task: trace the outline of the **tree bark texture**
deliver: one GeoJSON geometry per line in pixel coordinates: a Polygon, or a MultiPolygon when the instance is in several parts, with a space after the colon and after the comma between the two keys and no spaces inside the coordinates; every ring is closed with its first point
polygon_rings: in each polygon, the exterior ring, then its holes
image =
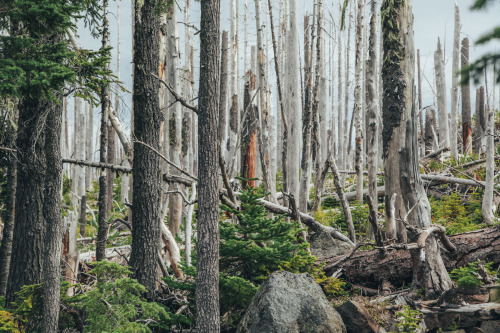
{"type": "Polygon", "coordinates": [[[201,332],[219,332],[220,328],[219,295],[219,203],[218,180],[218,147],[217,143],[218,115],[220,48],[220,0],[202,0],[201,5],[200,42],[200,74],[198,114],[199,127],[198,156],[200,167],[198,171],[199,180],[197,246],[197,269],[196,286],[197,330],[201,332]]]}
{"type": "MultiPolygon", "coordinates": [[[[5,206],[2,218],[4,224],[2,240],[0,246],[0,296],[5,296],[6,291],[11,259],[15,214],[15,204],[17,180],[17,160],[16,153],[8,150],[7,155],[8,166],[7,164],[6,187],[6,191],[7,195],[5,199],[5,206]]],[[[14,117],[7,122],[6,138],[4,144],[7,148],[13,148],[16,140],[16,130],[13,125],[17,123],[16,118],[18,117],[14,117]]]]}
{"type": "Polygon", "coordinates": [[[485,187],[482,205],[482,210],[483,218],[489,226],[498,221],[498,219],[494,216],[496,209],[493,203],[494,195],[494,184],[495,180],[494,178],[495,168],[494,153],[495,155],[494,132],[494,112],[489,110],[487,118],[487,125],[485,133],[486,138],[486,153],[487,157],[486,168],[486,187],[485,187]]]}
{"type": "MultiPolygon", "coordinates": [[[[111,172],[104,168],[100,170],[99,185],[99,191],[98,202],[99,206],[98,217],[98,232],[96,246],[96,260],[100,261],[105,259],[105,246],[108,226],[107,221],[110,207],[108,207],[109,188],[107,180],[108,177],[111,172]]],[[[108,115],[111,104],[109,87],[103,86],[101,92],[101,111],[100,134],[100,157],[99,161],[102,163],[108,163],[107,153],[108,155],[108,132],[107,127],[108,115]]],[[[109,41],[109,35],[107,15],[105,10],[103,17],[104,19],[103,25],[102,46],[104,48],[108,47],[109,41]]],[[[107,5],[107,1],[105,1],[102,7],[106,9],[107,5]]]]}
{"type": "MultiPolygon", "coordinates": [[[[62,105],[62,97],[59,97],[59,103],[52,103],[47,116],[47,120],[45,126],[46,137],[45,144],[46,162],[48,167],[46,171],[44,201],[43,213],[46,226],[43,248],[43,305],[42,328],[42,333],[50,333],[57,332],[58,328],[60,304],[60,289],[62,244],[61,240],[64,232],[64,227],[61,212],[61,197],[60,192],[62,180],[62,163],[61,148],[62,116],[63,112],[62,105]]],[[[82,170],[83,175],[86,170],[82,170]]]]}
{"type": "Polygon", "coordinates": [[[434,58],[436,81],[437,98],[437,102],[439,122],[439,147],[450,147],[450,140],[448,118],[447,99],[447,95],[445,75],[445,67],[440,40],[438,37],[438,42],[437,49],[434,54],[434,58]]]}
{"type": "Polygon", "coordinates": [[[354,114],[356,126],[355,153],[355,169],[357,173],[357,199],[361,204],[363,201],[363,153],[364,155],[363,146],[363,121],[362,116],[363,112],[362,109],[363,105],[362,92],[362,48],[363,50],[362,39],[363,22],[364,14],[363,10],[364,0],[358,0],[357,5],[358,9],[357,11],[356,34],[356,56],[355,63],[356,61],[355,74],[355,84],[356,84],[354,92],[355,98],[354,114]]]}
{"type": "Polygon", "coordinates": [[[43,247],[45,231],[45,222],[43,214],[44,192],[46,171],[45,140],[45,124],[47,112],[51,106],[49,102],[44,99],[26,98],[19,103],[19,114],[18,133],[16,142],[17,150],[17,186],[15,202],[15,218],[10,267],[6,295],[7,304],[15,300],[15,294],[25,285],[37,284],[41,282],[43,262],[43,247]]]}
{"type": "Polygon", "coordinates": [[[458,117],[459,95],[458,77],[460,49],[460,13],[459,9],[458,4],[455,4],[454,34],[453,45],[452,72],[451,104],[451,112],[450,135],[450,141],[451,153],[453,157],[458,160],[458,146],[457,142],[458,138],[458,117]]]}
{"type": "Polygon", "coordinates": [[[244,107],[245,111],[241,120],[243,124],[241,135],[241,149],[242,155],[241,174],[244,178],[250,180],[242,183],[244,189],[247,186],[254,188],[256,187],[256,181],[251,179],[256,177],[257,139],[258,115],[258,109],[251,101],[256,89],[256,76],[250,69],[246,75],[246,79],[244,95],[244,107]]]}
{"type": "MultiPolygon", "coordinates": [[[[138,281],[147,288],[150,294],[155,290],[157,259],[160,237],[160,220],[161,184],[160,157],[147,146],[134,142],[133,183],[133,203],[132,218],[134,227],[132,231],[132,250],[130,262],[134,274],[138,281]]],[[[156,1],[145,0],[144,2],[136,2],[135,15],[134,20],[135,24],[134,41],[135,45],[134,58],[134,130],[137,141],[142,141],[157,150],[159,149],[160,126],[163,119],[159,104],[158,96],[160,82],[150,74],[158,73],[159,67],[158,53],[159,49],[159,22],[156,12],[156,1]]]]}
{"type": "Polygon", "coordinates": [[[220,87],[219,117],[218,133],[219,137],[219,143],[221,148],[223,148],[225,143],[226,135],[226,116],[227,94],[228,68],[228,32],[223,30],[222,34],[221,55],[221,64],[220,87]]]}
{"type": "MultiPolygon", "coordinates": [[[[384,131],[383,135],[386,172],[385,176],[386,192],[386,201],[392,193],[402,194],[402,207],[406,208],[408,213],[402,218],[407,218],[406,222],[421,229],[431,225],[431,210],[419,171],[418,157],[416,105],[416,93],[414,87],[414,63],[413,18],[411,0],[391,2],[385,0],[382,6],[383,16],[383,38],[385,57],[383,72],[384,88],[384,131]],[[395,181],[399,181],[399,193],[391,189],[391,184],[395,181]]],[[[432,234],[425,245],[426,258],[419,255],[421,250],[411,250],[414,269],[413,285],[417,288],[425,287],[426,295],[439,294],[451,288],[452,284],[444,266],[437,243],[436,237],[432,234]]],[[[397,239],[404,240],[404,229],[400,226],[397,239]]]]}
{"type": "MultiPolygon", "coordinates": [[[[472,122],[471,115],[470,92],[470,82],[466,82],[461,88],[462,102],[462,131],[463,153],[466,154],[472,154],[472,122]]],[[[461,56],[461,69],[465,69],[469,64],[469,39],[465,37],[462,41],[461,56]]]]}
{"type": "MultiPolygon", "coordinates": [[[[177,6],[171,6],[167,21],[167,25],[166,29],[167,33],[167,75],[166,79],[169,84],[177,90],[179,78],[178,72],[179,64],[179,56],[177,22],[177,6]]],[[[169,113],[168,128],[168,136],[170,160],[177,165],[181,166],[182,142],[182,112],[180,103],[172,104],[171,94],[167,94],[169,98],[167,105],[169,113]]],[[[180,194],[169,194],[169,217],[168,224],[170,232],[175,236],[180,233],[180,227],[182,219],[182,198],[180,194]]],[[[171,169],[171,174],[176,175],[180,175],[179,171],[175,169],[171,169]]],[[[177,188],[172,186],[168,189],[173,192],[177,188]]]]}

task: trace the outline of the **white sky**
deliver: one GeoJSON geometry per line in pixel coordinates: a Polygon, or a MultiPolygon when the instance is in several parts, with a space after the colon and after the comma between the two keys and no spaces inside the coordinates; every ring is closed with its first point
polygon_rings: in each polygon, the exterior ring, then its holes
{"type": "MultiPolygon", "coordinates": [[[[447,90],[451,88],[451,59],[454,19],[454,9],[455,1],[445,0],[413,0],[415,44],[415,48],[421,50],[421,62],[424,76],[428,79],[422,79],[424,105],[433,104],[433,95],[430,86],[434,81],[433,69],[434,65],[433,55],[439,36],[445,50],[447,90]]],[[[461,13],[461,39],[468,36],[471,41],[470,59],[474,60],[486,52],[500,50],[500,42],[491,43],[486,46],[475,47],[473,41],[496,26],[500,24],[500,6],[499,2],[484,11],[469,11],[474,0],[457,0],[461,13]]],[[[132,51],[131,24],[132,20],[130,0],[122,0],[120,5],[121,54],[120,77],[127,89],[131,90],[132,84],[132,51]]],[[[239,28],[240,62],[240,74],[243,70],[244,17],[245,1],[248,5],[248,45],[256,45],[254,10],[254,0],[239,0],[240,24],[239,28]]],[[[127,127],[130,118],[131,96],[126,93],[120,93],[123,101],[119,116],[127,127]]],[[[112,46],[116,46],[117,32],[116,2],[110,2],[110,25],[112,46]]],[[[223,30],[229,30],[230,0],[221,0],[221,25],[223,30]]],[[[81,46],[97,49],[101,43],[93,39],[81,26],[79,32],[81,46]]],[[[199,2],[191,0],[190,23],[199,26],[200,8],[199,2]]],[[[325,9],[332,13],[334,19],[338,22],[339,0],[324,0],[325,9]]],[[[299,0],[299,19],[301,23],[305,11],[312,13],[313,0],[299,0]]],[[[272,0],[276,29],[279,12],[279,0],[272,0]]],[[[179,32],[181,49],[183,53],[184,25],[179,23],[179,32]]],[[[194,36],[195,45],[195,67],[198,67],[198,36],[194,36]]],[[[68,111],[71,125],[73,115],[72,108],[73,104],[70,100],[68,111]]],[[[267,0],[261,0],[263,10],[267,16],[267,0]]],[[[178,12],[177,17],[179,22],[184,22],[184,14],[178,12]]],[[[112,70],[116,69],[115,50],[113,52],[112,70]]],[[[177,4],[184,10],[184,0],[177,0],[177,4]]],[[[94,117],[96,128],[100,120],[97,113],[94,117]]],[[[273,74],[270,78],[271,85],[276,86],[273,74]]],[[[490,96],[492,92],[491,86],[492,77],[489,76],[490,96]]],[[[185,61],[181,53],[181,64],[185,61]]],[[[270,44],[270,55],[272,55],[272,45],[270,44]]],[[[335,66],[337,61],[335,52],[334,62],[335,66]]],[[[269,72],[274,73],[274,68],[270,68],[269,72]]],[[[324,17],[329,17],[328,11],[324,17]]],[[[351,60],[355,58],[352,52],[351,60]]],[[[497,100],[500,94],[496,92],[497,100]]],[[[451,101],[448,96],[448,106],[451,101]]],[[[474,102],[476,98],[470,98],[474,102]]],[[[352,72],[351,78],[355,77],[352,72]]]]}

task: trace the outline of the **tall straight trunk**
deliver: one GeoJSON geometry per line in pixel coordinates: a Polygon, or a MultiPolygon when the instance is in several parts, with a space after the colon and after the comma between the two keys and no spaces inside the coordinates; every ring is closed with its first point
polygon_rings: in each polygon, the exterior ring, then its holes
{"type": "Polygon", "coordinates": [[[328,126],[327,111],[328,107],[327,76],[328,71],[326,67],[326,58],[328,54],[325,47],[324,29],[326,28],[324,17],[323,0],[318,0],[318,13],[317,24],[318,28],[317,37],[317,43],[320,50],[321,57],[319,57],[317,61],[319,62],[317,66],[320,74],[318,82],[318,94],[317,99],[318,105],[319,127],[319,139],[320,145],[319,150],[318,163],[322,168],[326,161],[329,147],[328,142],[328,133],[327,135],[328,126]]]}
{"type": "MultiPolygon", "coordinates": [[[[5,296],[6,291],[11,259],[14,227],[15,213],[16,186],[17,184],[17,160],[16,153],[12,151],[7,151],[7,159],[8,163],[7,167],[6,184],[5,186],[7,195],[5,202],[5,206],[3,211],[2,218],[4,224],[2,240],[0,246],[0,296],[5,296]]],[[[6,136],[4,146],[8,148],[11,148],[15,147],[16,135],[16,130],[14,126],[17,122],[16,116],[15,116],[7,122],[6,136]]]]}
{"type": "Polygon", "coordinates": [[[250,101],[256,92],[256,75],[250,70],[247,71],[244,95],[244,110],[246,110],[246,115],[241,119],[243,126],[241,136],[241,151],[242,155],[241,174],[244,179],[249,179],[249,180],[242,183],[243,187],[250,187],[255,188],[256,184],[255,180],[250,180],[251,178],[256,178],[257,136],[258,124],[258,107],[250,101]]]}
{"type": "MultiPolygon", "coordinates": [[[[396,191],[388,185],[399,181],[399,193],[405,206],[412,207],[412,211],[408,214],[408,223],[419,228],[425,228],[431,224],[431,210],[419,171],[416,116],[416,95],[414,87],[414,67],[413,17],[411,0],[399,1],[384,0],[382,6],[382,22],[384,50],[384,63],[382,75],[384,87],[383,108],[384,131],[383,136],[384,142],[386,195],[391,195],[396,191]]],[[[439,294],[451,288],[452,284],[440,255],[439,249],[435,235],[431,235],[427,240],[425,246],[426,257],[420,256],[421,251],[412,249],[411,253],[414,269],[413,285],[417,288],[425,288],[427,295],[439,294]]]]}
{"type": "Polygon", "coordinates": [[[494,206],[493,201],[494,182],[495,164],[494,158],[495,152],[495,146],[494,142],[495,138],[494,133],[495,129],[494,120],[494,112],[489,110],[487,117],[487,122],[485,134],[486,138],[486,153],[487,157],[486,168],[486,185],[483,198],[482,205],[482,212],[483,218],[488,225],[490,226],[499,221],[499,219],[494,216],[497,207],[494,206]]]}
{"type": "Polygon", "coordinates": [[[219,202],[218,179],[218,150],[217,139],[220,51],[220,0],[212,0],[201,2],[200,43],[200,61],[199,110],[199,160],[200,166],[198,174],[199,179],[198,216],[197,270],[196,285],[197,330],[201,332],[220,332],[219,291],[219,202]]]}
{"type": "Polygon", "coordinates": [[[445,75],[445,67],[444,60],[442,52],[441,45],[439,38],[438,37],[438,42],[437,49],[434,54],[434,58],[436,81],[437,101],[439,124],[439,148],[450,147],[450,140],[448,118],[447,100],[446,95],[447,95],[445,75]]]}
{"type": "Polygon", "coordinates": [[[372,0],[371,5],[370,32],[368,51],[368,55],[366,63],[366,80],[365,84],[366,100],[366,114],[367,134],[366,138],[367,142],[368,187],[368,194],[376,204],[378,199],[377,186],[378,149],[378,142],[379,128],[378,124],[379,112],[379,96],[376,84],[376,79],[378,66],[377,37],[378,39],[377,4],[377,0],[372,0]]]}
{"type": "MultiPolygon", "coordinates": [[[[178,90],[178,74],[179,62],[178,53],[179,55],[178,39],[176,5],[170,8],[170,14],[167,20],[167,80],[174,89],[178,90]]],[[[182,143],[182,112],[180,103],[176,103],[172,105],[168,103],[169,106],[168,141],[170,145],[169,151],[171,161],[177,165],[181,165],[182,143]]],[[[169,218],[168,223],[169,229],[174,236],[179,234],[182,218],[182,205],[183,203],[181,194],[169,194],[169,218]]],[[[179,171],[173,168],[170,172],[174,175],[179,175],[179,171]]],[[[177,185],[171,185],[170,190],[175,190],[177,185]]],[[[170,97],[169,102],[174,100],[170,97]]]]}
{"type": "Polygon", "coordinates": [[[300,211],[307,212],[307,205],[309,198],[309,193],[311,177],[312,163],[312,129],[313,125],[312,110],[313,99],[312,84],[313,81],[311,65],[313,56],[312,47],[310,50],[310,44],[313,44],[314,30],[315,29],[314,25],[309,25],[309,15],[306,15],[304,19],[304,74],[305,80],[304,84],[305,88],[304,89],[302,117],[302,133],[303,135],[301,165],[300,163],[301,173],[300,186],[299,209],[300,211]]]}
{"type": "MultiPolygon", "coordinates": [[[[107,153],[107,163],[113,165],[115,164],[115,160],[116,150],[115,140],[116,132],[109,119],[109,113],[108,115],[108,119],[106,124],[107,128],[107,142],[108,146],[107,153]]],[[[115,175],[113,172],[108,172],[106,179],[106,188],[107,186],[106,194],[106,198],[107,204],[108,214],[112,214],[114,203],[113,203],[114,185],[113,187],[115,175]]],[[[112,103],[110,99],[109,105],[110,109],[112,107],[112,103]]],[[[118,109],[115,114],[118,115],[118,109]]],[[[111,92],[109,97],[111,100],[111,92]]]]}
{"type": "Polygon", "coordinates": [[[159,149],[160,126],[162,121],[162,117],[157,97],[159,92],[159,81],[153,77],[150,73],[158,73],[159,67],[159,20],[156,13],[157,2],[146,0],[142,2],[136,2],[134,21],[135,25],[134,40],[134,92],[133,96],[134,110],[134,132],[137,139],[134,143],[133,184],[133,203],[132,218],[134,226],[132,233],[132,248],[130,263],[134,274],[137,279],[149,292],[149,298],[155,289],[156,279],[156,267],[160,236],[160,224],[161,180],[160,157],[150,149],[137,141],[143,142],[157,150],[159,149]]]}
{"type": "Polygon", "coordinates": [[[356,198],[359,203],[363,203],[363,142],[362,97],[362,67],[363,63],[362,58],[362,51],[363,47],[362,42],[362,38],[363,20],[364,14],[363,10],[364,0],[358,0],[357,7],[358,5],[356,28],[356,49],[355,84],[356,84],[354,92],[355,98],[354,115],[356,123],[356,138],[355,143],[356,147],[355,156],[355,169],[357,173],[357,194],[356,198]]]}
{"type": "Polygon", "coordinates": [[[45,219],[43,213],[45,178],[46,174],[45,137],[45,125],[46,117],[45,113],[52,105],[44,99],[34,99],[26,97],[19,103],[19,114],[18,131],[16,143],[17,155],[17,185],[15,203],[15,217],[10,266],[6,294],[6,304],[10,304],[16,297],[15,293],[19,291],[24,285],[36,284],[41,282],[43,262],[43,248],[45,232],[45,219]]]}
{"type": "MultiPolygon", "coordinates": [[[[107,229],[108,209],[109,211],[108,203],[109,189],[107,180],[109,171],[104,168],[100,170],[99,185],[99,194],[98,201],[99,205],[98,218],[98,231],[96,249],[96,260],[100,261],[105,259],[105,249],[107,234],[107,229]]],[[[100,163],[108,163],[108,132],[107,128],[108,114],[110,106],[110,94],[108,86],[104,86],[101,90],[101,113],[100,136],[100,163]]],[[[108,47],[109,43],[109,34],[107,14],[107,0],[105,0],[103,4],[104,17],[102,36],[102,48],[108,47]]],[[[109,70],[109,62],[107,66],[109,70]]]]}
{"type": "MultiPolygon", "coordinates": [[[[239,160],[237,151],[238,147],[236,148],[240,117],[240,113],[238,99],[238,21],[237,0],[231,0],[231,7],[230,38],[231,52],[230,85],[229,89],[230,93],[231,103],[229,114],[229,133],[227,150],[228,152],[227,157],[230,162],[235,157],[236,170],[238,170],[239,160]]],[[[246,41],[245,43],[245,57],[246,55],[246,41]]],[[[228,176],[232,177],[235,175],[230,175],[228,176]]]]}
{"type": "MultiPolygon", "coordinates": [[[[76,158],[83,161],[86,157],[86,140],[87,112],[86,113],[87,108],[86,103],[82,99],[82,104],[79,111],[79,127],[78,131],[80,132],[76,158]]],[[[86,183],[86,168],[81,166],[78,175],[78,195],[81,199],[85,195],[86,183]]]]}
{"type": "Polygon", "coordinates": [[[486,149],[486,140],[485,136],[486,128],[485,105],[485,91],[484,86],[482,86],[476,90],[476,106],[475,129],[474,152],[479,155],[485,153],[486,149]]]}
{"type": "MultiPolygon", "coordinates": [[[[62,171],[63,169],[60,142],[61,144],[62,117],[63,113],[62,102],[62,97],[58,97],[59,103],[53,103],[48,113],[45,128],[46,135],[45,148],[47,167],[44,188],[45,186],[43,213],[46,225],[46,230],[44,239],[43,252],[44,259],[43,264],[43,303],[42,332],[47,333],[57,332],[58,328],[60,304],[60,285],[61,269],[60,260],[62,252],[62,244],[61,240],[63,235],[64,229],[61,213],[61,199],[60,192],[62,180],[62,171]]],[[[84,188],[84,178],[83,183],[79,186],[84,188]]]]}
{"type": "MultiPolygon", "coordinates": [[[[462,104],[462,131],[463,153],[466,154],[472,154],[472,122],[471,115],[470,92],[470,82],[466,82],[461,88],[462,104]]],[[[469,40],[467,37],[462,40],[461,57],[461,68],[464,69],[469,65],[469,40]]]]}
{"type": "Polygon", "coordinates": [[[451,149],[451,153],[454,159],[458,160],[458,145],[457,141],[458,135],[458,116],[459,96],[458,77],[460,50],[460,11],[457,3],[455,6],[454,34],[453,45],[452,75],[451,102],[450,142],[451,149]]]}
{"type": "Polygon", "coordinates": [[[424,128],[423,117],[424,109],[423,111],[422,98],[422,74],[421,70],[420,53],[420,49],[417,49],[417,66],[418,73],[417,71],[418,85],[418,97],[419,117],[420,131],[421,147],[420,152],[420,156],[425,156],[426,150],[424,135],[425,131],[424,128]]]}
{"type": "Polygon", "coordinates": [[[338,105],[338,132],[338,158],[339,164],[341,168],[345,169],[345,147],[344,134],[345,130],[343,116],[343,103],[344,99],[343,92],[343,69],[342,55],[343,51],[342,44],[342,33],[341,29],[338,29],[338,46],[337,44],[338,52],[338,105]]]}
{"type": "MultiPolygon", "coordinates": [[[[349,112],[350,78],[349,80],[350,72],[350,53],[351,41],[352,19],[352,0],[350,3],[349,16],[349,20],[345,52],[346,54],[345,59],[345,78],[344,101],[344,125],[343,123],[344,131],[344,164],[342,167],[345,169],[350,169],[350,165],[348,167],[349,155],[351,144],[349,132],[348,128],[349,112]]],[[[344,185],[345,179],[345,175],[342,175],[341,184],[344,185]]]]}
{"type": "Polygon", "coordinates": [[[287,34],[287,59],[286,74],[287,78],[286,82],[287,98],[286,96],[288,115],[288,129],[286,165],[287,165],[287,191],[296,198],[299,198],[299,161],[300,153],[301,131],[300,119],[301,117],[300,84],[299,48],[298,31],[298,0],[291,0],[289,3],[289,10],[290,22],[289,31],[287,34]]]}
{"type": "MultiPolygon", "coordinates": [[[[87,103],[87,122],[86,129],[86,149],[85,147],[86,158],[84,158],[88,161],[93,161],[93,138],[94,132],[93,134],[94,111],[93,106],[91,102],[87,103]]],[[[85,177],[85,189],[91,187],[93,171],[91,167],[87,167],[85,177]]]]}
{"type": "Polygon", "coordinates": [[[228,32],[223,30],[222,34],[221,55],[221,74],[220,79],[221,85],[220,90],[219,113],[219,123],[218,128],[219,144],[222,149],[225,143],[226,131],[226,115],[227,95],[228,61],[228,32]]]}
{"type": "Polygon", "coordinates": [[[270,127],[271,125],[268,101],[268,89],[266,63],[266,58],[264,40],[264,32],[265,26],[262,21],[261,12],[261,0],[255,0],[256,21],[257,29],[257,53],[259,78],[260,116],[260,126],[259,130],[260,134],[260,142],[259,147],[261,159],[262,173],[266,193],[270,193],[269,197],[271,202],[276,202],[276,189],[275,180],[271,175],[271,144],[269,136],[270,127]]]}

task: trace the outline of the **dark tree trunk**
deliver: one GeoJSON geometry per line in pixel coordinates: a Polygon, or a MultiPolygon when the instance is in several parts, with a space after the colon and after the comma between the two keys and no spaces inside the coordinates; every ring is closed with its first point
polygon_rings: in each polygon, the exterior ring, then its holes
{"type": "Polygon", "coordinates": [[[83,237],[85,236],[86,222],[86,203],[87,199],[86,195],[83,195],[81,199],[80,212],[79,220],[80,222],[80,236],[83,237]]]}
{"type": "Polygon", "coordinates": [[[46,134],[45,149],[47,166],[45,181],[44,205],[43,210],[46,226],[43,254],[44,258],[43,265],[43,307],[42,332],[50,333],[58,331],[58,326],[60,303],[60,290],[62,242],[61,241],[64,231],[64,227],[61,212],[61,197],[60,192],[61,186],[63,165],[62,167],[61,145],[62,120],[63,110],[62,97],[59,97],[59,103],[52,103],[47,118],[45,129],[46,134]]]}
{"type": "Polygon", "coordinates": [[[133,186],[133,216],[132,247],[130,262],[134,274],[138,281],[148,289],[150,298],[155,289],[157,266],[157,259],[160,237],[161,209],[161,180],[160,157],[150,149],[137,141],[143,142],[159,151],[160,127],[163,119],[158,100],[159,86],[160,82],[151,75],[158,72],[159,64],[159,36],[160,26],[158,16],[156,12],[157,1],[146,0],[141,3],[137,2],[135,10],[135,24],[134,41],[135,45],[134,60],[134,93],[133,97],[134,109],[134,130],[137,142],[134,143],[133,186]]]}
{"type": "Polygon", "coordinates": [[[14,300],[16,292],[20,290],[22,286],[41,283],[43,264],[43,248],[45,229],[45,223],[43,213],[46,161],[44,149],[45,143],[45,133],[44,128],[47,115],[46,111],[51,105],[44,99],[25,98],[19,105],[19,117],[18,134],[16,143],[17,149],[17,168],[18,172],[15,205],[15,219],[10,267],[6,296],[7,305],[14,300]]]}
{"type": "Polygon", "coordinates": [[[220,0],[202,0],[201,4],[200,47],[199,119],[198,152],[199,166],[198,175],[199,179],[197,247],[196,305],[197,311],[197,331],[202,332],[220,332],[219,293],[219,206],[218,183],[218,147],[217,142],[219,89],[220,41],[220,0]]]}
{"type": "MultiPolygon", "coordinates": [[[[0,296],[4,296],[6,292],[12,248],[15,213],[15,203],[17,176],[17,162],[16,153],[8,150],[7,155],[7,159],[8,163],[7,168],[6,184],[5,186],[6,192],[5,205],[2,217],[4,224],[3,235],[0,247],[0,296]]],[[[14,144],[16,139],[16,130],[10,121],[7,121],[7,131],[5,143],[5,146],[9,148],[14,148],[14,144]]]]}
{"type": "MultiPolygon", "coordinates": [[[[108,189],[107,180],[108,174],[112,172],[102,167],[99,179],[99,192],[98,203],[99,207],[98,216],[98,229],[96,249],[96,260],[100,261],[105,259],[105,249],[108,225],[107,226],[108,212],[108,189]]],[[[107,163],[108,142],[108,132],[107,128],[108,114],[110,106],[110,98],[109,87],[103,86],[101,94],[101,108],[100,149],[100,163],[107,163]]],[[[102,42],[102,47],[104,48],[108,47],[109,41],[109,35],[107,15],[107,0],[105,0],[103,4],[104,15],[102,42]]],[[[109,70],[109,62],[107,66],[109,70]]]]}
{"type": "MultiPolygon", "coordinates": [[[[116,148],[115,143],[115,139],[116,133],[114,128],[108,121],[107,128],[107,143],[108,147],[107,152],[107,163],[114,165],[115,163],[116,148]]],[[[113,210],[113,191],[114,177],[114,173],[110,171],[107,174],[106,183],[107,188],[106,193],[107,197],[106,202],[107,200],[107,209],[109,215],[113,210]]],[[[118,115],[118,110],[115,110],[115,114],[118,115]]],[[[111,101],[110,104],[111,107],[111,101]]]]}
{"type": "MultiPolygon", "coordinates": [[[[241,136],[241,151],[242,155],[241,174],[243,178],[248,179],[256,178],[257,137],[258,115],[258,108],[250,102],[253,96],[251,96],[250,91],[255,93],[256,87],[256,76],[250,69],[247,73],[247,79],[245,84],[244,99],[244,108],[246,115],[244,111],[244,119],[242,119],[243,126],[241,136]]],[[[255,180],[243,181],[243,189],[247,186],[254,188],[257,185],[255,180]]]]}
{"type": "Polygon", "coordinates": [[[485,105],[484,85],[480,87],[480,88],[476,90],[476,108],[475,127],[474,149],[474,153],[478,155],[485,153],[485,139],[483,136],[486,130],[485,105]]]}
{"type": "MultiPolygon", "coordinates": [[[[466,154],[472,154],[472,122],[471,115],[470,92],[470,82],[466,82],[461,88],[462,102],[462,131],[463,153],[466,154]]],[[[469,39],[465,37],[462,41],[461,58],[461,68],[464,69],[469,65],[469,39]]]]}

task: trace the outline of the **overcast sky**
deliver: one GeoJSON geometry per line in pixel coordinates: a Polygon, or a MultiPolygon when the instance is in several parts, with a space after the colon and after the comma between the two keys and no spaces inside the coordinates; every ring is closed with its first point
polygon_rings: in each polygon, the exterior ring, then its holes
{"type": "MultiPolygon", "coordinates": [[[[455,1],[447,0],[413,0],[415,48],[421,50],[421,61],[424,77],[422,85],[425,106],[433,103],[433,93],[431,87],[434,83],[434,76],[433,72],[434,62],[433,54],[436,48],[438,36],[445,50],[447,92],[450,88],[452,75],[451,66],[451,59],[454,23],[454,9],[455,1]]],[[[500,46],[498,42],[479,47],[474,47],[474,41],[500,23],[500,6],[499,2],[482,11],[473,11],[469,9],[474,0],[457,0],[461,13],[461,39],[468,36],[471,41],[470,58],[474,60],[486,52],[500,50],[500,46]]],[[[130,0],[122,0],[120,5],[121,54],[120,77],[130,91],[132,87],[132,65],[132,37],[131,24],[132,20],[130,0]]],[[[245,1],[247,1],[248,18],[247,37],[249,45],[256,45],[254,10],[255,4],[252,0],[239,0],[239,16],[240,73],[243,73],[243,45],[245,38],[244,18],[245,6],[245,1]]],[[[110,2],[110,22],[112,46],[116,46],[117,30],[116,2],[110,2]]],[[[130,114],[131,98],[130,94],[120,93],[123,101],[120,111],[120,116],[127,127],[130,114]]],[[[229,30],[230,6],[230,0],[221,0],[221,25],[223,30],[229,30]]],[[[96,48],[100,47],[100,41],[93,40],[81,26],[79,32],[81,45],[90,48],[96,48]]],[[[330,12],[338,23],[339,0],[324,0],[325,9],[329,12],[325,15],[328,19],[330,12]]],[[[190,23],[199,27],[200,9],[199,2],[191,0],[190,23]]],[[[299,19],[301,23],[305,12],[312,12],[313,0],[299,0],[299,19]]],[[[181,53],[183,52],[183,39],[185,24],[179,23],[179,30],[181,53]]],[[[276,21],[279,14],[279,0],[273,0],[273,15],[276,21]]],[[[184,12],[178,12],[178,22],[184,22],[184,12]]],[[[267,1],[262,0],[264,13],[267,17],[267,1]]],[[[195,48],[197,53],[199,37],[194,36],[195,48]]],[[[177,0],[177,4],[184,10],[184,0],[177,0]]],[[[195,67],[198,67],[199,55],[195,53],[195,67]]],[[[111,69],[116,70],[116,60],[114,56],[111,69]]],[[[490,77],[489,83],[490,99],[492,94],[491,83],[493,81],[490,77]]],[[[275,86],[273,75],[270,79],[271,84],[275,86]]],[[[269,44],[270,56],[272,56],[272,45],[269,44]]],[[[337,61],[335,52],[334,62],[335,66],[337,61]]],[[[270,68],[270,73],[274,73],[274,68],[270,68]]],[[[497,101],[500,95],[497,91],[496,97],[497,101]]],[[[73,112],[69,112],[71,122],[73,112]]],[[[181,64],[184,62],[182,53],[181,64]]],[[[451,100],[448,96],[448,106],[451,100]]],[[[476,98],[471,98],[473,103],[476,98]]],[[[72,105],[70,100],[70,111],[72,105]]]]}

